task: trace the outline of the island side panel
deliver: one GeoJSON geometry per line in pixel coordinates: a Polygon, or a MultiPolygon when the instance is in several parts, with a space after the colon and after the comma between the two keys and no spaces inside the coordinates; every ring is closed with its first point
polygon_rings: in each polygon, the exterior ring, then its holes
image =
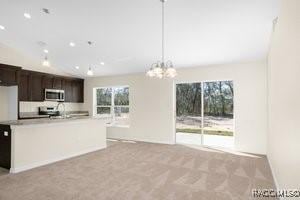
{"type": "Polygon", "coordinates": [[[106,148],[106,129],[104,121],[91,119],[89,120],[80,120],[63,123],[56,123],[25,126],[15,126],[13,129],[13,156],[11,172],[15,173],[54,162],[87,153],[106,148]]]}

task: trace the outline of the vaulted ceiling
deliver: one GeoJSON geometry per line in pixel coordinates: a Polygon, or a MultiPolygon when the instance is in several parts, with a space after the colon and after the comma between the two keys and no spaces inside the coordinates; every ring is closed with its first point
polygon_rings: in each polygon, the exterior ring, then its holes
{"type": "MultiPolygon", "coordinates": [[[[41,62],[45,56],[44,49],[49,50],[48,56],[52,65],[68,73],[80,76],[85,76],[88,69],[91,65],[97,77],[101,75],[126,74],[146,71],[152,63],[160,59],[161,55],[161,4],[159,0],[66,0],[0,0],[0,25],[4,26],[6,30],[0,30],[0,42],[18,50],[41,62]],[[31,14],[31,19],[25,18],[24,13],[31,14]],[[43,13],[42,8],[48,9],[50,14],[43,13]],[[70,47],[69,42],[74,42],[76,46],[70,47]],[[86,41],[93,41],[92,46],[88,45],[86,41]],[[79,69],[74,68],[79,65],[79,69]]],[[[277,17],[279,4],[278,0],[168,0],[166,4],[166,58],[172,60],[176,68],[201,66],[202,65],[241,62],[258,60],[266,58],[269,46],[273,20],[277,17]]]]}

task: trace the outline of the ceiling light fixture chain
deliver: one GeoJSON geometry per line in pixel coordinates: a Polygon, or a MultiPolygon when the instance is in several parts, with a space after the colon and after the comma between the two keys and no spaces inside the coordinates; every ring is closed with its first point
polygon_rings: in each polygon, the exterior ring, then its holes
{"type": "MultiPolygon", "coordinates": [[[[88,77],[89,76],[93,76],[93,74],[94,74],[92,70],[92,67],[91,64],[87,72],[88,77]]],[[[91,47],[92,43],[93,42],[89,41],[87,42],[90,47],[91,47]]]]}
{"type": "Polygon", "coordinates": [[[164,5],[166,0],[161,0],[162,4],[162,60],[163,64],[165,60],[165,54],[164,56],[165,48],[165,9],[164,5]]]}
{"type": "Polygon", "coordinates": [[[46,67],[50,67],[50,62],[49,62],[47,54],[46,54],[44,59],[42,63],[42,65],[46,67]]]}
{"type": "MultiPolygon", "coordinates": [[[[43,51],[45,55],[43,62],[42,60],[42,65],[46,67],[50,67],[50,61],[48,59],[48,55],[49,51],[46,49],[43,50],[43,51]]],[[[46,47],[47,44],[41,41],[37,43],[39,44],[39,45],[43,47],[46,47]]]]}
{"type": "Polygon", "coordinates": [[[172,61],[168,60],[170,61],[165,62],[165,4],[166,0],[160,0],[162,4],[162,50],[161,61],[159,61],[155,63],[153,63],[151,67],[147,72],[147,76],[151,77],[162,78],[168,77],[169,78],[174,78],[177,74],[176,70],[174,69],[172,61]]]}

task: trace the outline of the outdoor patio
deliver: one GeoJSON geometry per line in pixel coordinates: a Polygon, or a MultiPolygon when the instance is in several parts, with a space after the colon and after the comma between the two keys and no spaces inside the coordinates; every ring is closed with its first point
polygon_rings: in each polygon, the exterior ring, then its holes
{"type": "MultiPolygon", "coordinates": [[[[203,134],[203,145],[215,147],[221,147],[228,148],[232,149],[234,146],[234,137],[230,136],[209,135],[207,135],[203,134]]],[[[186,144],[201,145],[201,134],[189,133],[177,132],[176,135],[176,143],[182,144],[186,144]]]]}

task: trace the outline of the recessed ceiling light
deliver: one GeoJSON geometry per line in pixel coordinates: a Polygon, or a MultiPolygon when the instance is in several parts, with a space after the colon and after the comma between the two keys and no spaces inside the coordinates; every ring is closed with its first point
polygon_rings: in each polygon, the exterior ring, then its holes
{"type": "Polygon", "coordinates": [[[102,65],[105,65],[105,63],[103,62],[99,63],[102,65]]]}
{"type": "Polygon", "coordinates": [[[24,17],[28,19],[31,19],[31,15],[28,13],[24,13],[24,17]]]}
{"type": "Polygon", "coordinates": [[[79,66],[75,66],[76,70],[77,69],[81,68],[79,66]]]}
{"type": "Polygon", "coordinates": [[[46,49],[44,49],[44,53],[48,53],[50,52],[46,49]]]}
{"type": "Polygon", "coordinates": [[[74,42],[70,42],[69,44],[72,48],[73,46],[74,48],[75,44],[74,42]]]}
{"type": "Polygon", "coordinates": [[[5,27],[1,25],[0,24],[0,28],[1,30],[5,30],[5,27]]]}

